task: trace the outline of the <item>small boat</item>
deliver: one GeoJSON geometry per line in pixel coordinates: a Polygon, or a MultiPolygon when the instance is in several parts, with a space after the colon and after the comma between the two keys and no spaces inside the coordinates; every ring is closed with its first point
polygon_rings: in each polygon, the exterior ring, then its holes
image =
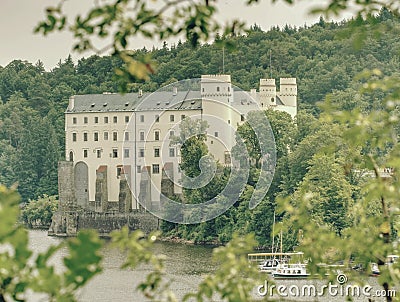
{"type": "Polygon", "coordinates": [[[267,259],[260,264],[258,265],[259,269],[261,272],[272,273],[282,264],[287,263],[287,261],[283,260],[281,260],[274,258],[272,259],[267,259]]]}
{"type": "Polygon", "coordinates": [[[380,275],[380,271],[379,267],[377,263],[371,263],[371,275],[374,276],[378,276],[380,275]]]}
{"type": "Polygon", "coordinates": [[[307,264],[298,263],[296,264],[282,264],[278,266],[276,270],[272,273],[274,279],[302,279],[307,278],[311,275],[307,272],[306,265],[307,264]]]}
{"type": "Polygon", "coordinates": [[[394,263],[397,263],[399,260],[399,255],[388,255],[386,258],[386,263],[384,264],[390,265],[394,263]]]}

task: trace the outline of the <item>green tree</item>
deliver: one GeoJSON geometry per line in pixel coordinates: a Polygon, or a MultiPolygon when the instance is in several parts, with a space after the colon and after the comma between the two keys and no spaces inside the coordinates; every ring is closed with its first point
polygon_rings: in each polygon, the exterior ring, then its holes
{"type": "Polygon", "coordinates": [[[343,169],[333,155],[316,154],[309,162],[309,169],[303,180],[292,197],[294,203],[293,206],[296,206],[296,201],[302,198],[298,197],[309,193],[307,200],[309,209],[309,217],[314,220],[317,225],[321,227],[327,227],[331,229],[336,233],[340,235],[343,230],[351,226],[350,210],[353,206],[352,193],[352,188],[344,174],[343,169]]]}
{"type": "Polygon", "coordinates": [[[30,200],[28,204],[25,206],[21,212],[21,218],[24,224],[31,228],[33,227],[46,228],[50,227],[52,219],[53,213],[57,210],[58,206],[58,201],[56,196],[50,196],[44,195],[36,200],[30,200]]]}

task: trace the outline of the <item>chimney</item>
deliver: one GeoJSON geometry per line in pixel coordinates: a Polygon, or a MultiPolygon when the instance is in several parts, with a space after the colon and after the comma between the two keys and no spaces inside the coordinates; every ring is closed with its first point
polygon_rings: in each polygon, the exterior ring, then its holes
{"type": "Polygon", "coordinates": [[[69,110],[73,110],[74,106],[74,101],[75,97],[73,96],[72,95],[69,99],[68,111],[69,110]]]}
{"type": "Polygon", "coordinates": [[[178,93],[178,88],[177,87],[173,87],[173,94],[175,97],[178,93]]]}
{"type": "Polygon", "coordinates": [[[143,91],[144,90],[140,89],[139,88],[138,95],[139,98],[143,96],[143,91]]]}

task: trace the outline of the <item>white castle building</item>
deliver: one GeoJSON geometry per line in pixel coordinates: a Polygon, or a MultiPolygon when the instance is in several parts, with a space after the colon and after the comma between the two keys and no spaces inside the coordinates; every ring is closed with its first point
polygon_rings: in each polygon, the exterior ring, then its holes
{"type": "Polygon", "coordinates": [[[143,205],[153,207],[159,205],[162,179],[167,176],[174,181],[173,193],[178,194],[182,192],[179,182],[181,173],[179,169],[180,155],[179,147],[170,145],[169,137],[179,134],[179,124],[186,117],[207,120],[209,127],[207,131],[207,144],[211,153],[223,164],[230,165],[230,153],[235,137],[234,132],[238,125],[244,122],[246,114],[250,111],[270,108],[288,112],[293,118],[297,112],[297,86],[295,78],[280,78],[280,91],[277,92],[275,79],[260,79],[259,92],[254,89],[247,93],[232,86],[230,75],[203,75],[198,82],[184,82],[171,85],[154,93],[129,93],[124,95],[109,93],[71,96],[65,115],[66,147],[66,159],[71,167],[67,177],[71,183],[60,185],[60,201],[73,191],[74,201],[80,207],[99,212],[121,209],[121,200],[124,200],[123,211],[138,209],[143,205]],[[131,189],[127,191],[122,183],[124,179],[131,189]],[[66,187],[69,193],[65,195],[66,187]]]}

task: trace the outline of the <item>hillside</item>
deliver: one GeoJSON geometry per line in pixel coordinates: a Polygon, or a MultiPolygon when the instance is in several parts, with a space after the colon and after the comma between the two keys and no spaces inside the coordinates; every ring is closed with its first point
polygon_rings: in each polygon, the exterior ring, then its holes
{"type": "MultiPolygon", "coordinates": [[[[321,21],[313,26],[273,28],[265,32],[255,24],[247,35],[228,38],[219,37],[214,43],[206,44],[194,49],[188,43],[180,42],[175,45],[164,44],[163,48],[148,50],[144,48],[135,51],[135,56],[151,56],[158,66],[150,81],[127,84],[128,91],[153,91],[166,84],[179,80],[199,77],[203,74],[222,73],[222,42],[226,42],[224,73],[231,74],[234,84],[246,90],[258,87],[259,78],[297,77],[298,83],[300,115],[297,121],[297,127],[290,137],[278,138],[285,144],[291,142],[291,154],[283,154],[277,168],[278,173],[269,194],[268,209],[280,192],[293,193],[311,166],[312,153],[306,153],[307,146],[321,146],[320,139],[335,140],[337,136],[336,130],[319,123],[314,119],[320,112],[316,104],[330,94],[332,99],[340,108],[347,109],[359,107],[366,111],[378,105],[383,93],[360,97],[357,92],[363,81],[355,77],[364,70],[377,68],[389,75],[395,75],[400,69],[400,42],[398,38],[400,31],[400,21],[384,10],[378,16],[365,20],[359,19],[338,23],[321,21]]],[[[70,95],[109,92],[117,92],[124,79],[115,79],[114,70],[123,64],[116,56],[92,56],[74,63],[69,56],[50,71],[45,71],[41,62],[33,63],[17,60],[4,67],[0,67],[0,166],[0,183],[10,186],[18,181],[18,189],[24,201],[46,194],[57,195],[57,162],[64,157],[64,112],[70,95]]],[[[281,119],[285,119],[285,127],[296,127],[284,117],[271,115],[273,129],[279,129],[281,119]]],[[[250,227],[259,231],[271,225],[250,227]]],[[[260,211],[252,215],[263,215],[260,211]]]]}

